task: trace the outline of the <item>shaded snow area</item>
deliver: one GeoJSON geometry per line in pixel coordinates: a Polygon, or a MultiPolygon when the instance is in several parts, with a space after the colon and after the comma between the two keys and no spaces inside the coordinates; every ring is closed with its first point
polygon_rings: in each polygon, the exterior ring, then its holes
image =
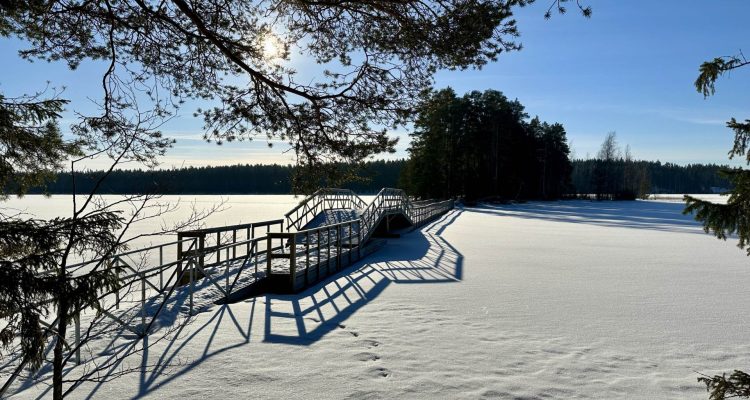
{"type": "MultiPolygon", "coordinates": [[[[750,261],[732,239],[725,243],[705,234],[689,216],[682,216],[680,203],[651,201],[625,202],[570,201],[480,207],[453,211],[428,226],[397,239],[389,239],[383,249],[328,280],[297,295],[268,295],[225,306],[213,305],[201,309],[171,342],[161,342],[125,361],[122,366],[157,365],[156,370],[131,373],[111,382],[83,384],[71,398],[259,399],[474,398],[525,399],[707,399],[705,389],[696,380],[699,374],[748,368],[750,357],[750,261]]],[[[49,395],[43,382],[15,395],[18,400],[49,395]]],[[[121,345],[130,339],[120,337],[101,340],[121,345]]]]}

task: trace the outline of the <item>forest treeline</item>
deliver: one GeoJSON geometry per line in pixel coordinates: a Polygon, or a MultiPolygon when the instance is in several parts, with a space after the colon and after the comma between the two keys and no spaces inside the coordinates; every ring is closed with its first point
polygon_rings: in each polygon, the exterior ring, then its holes
{"type": "Polygon", "coordinates": [[[409,152],[410,156],[400,182],[409,192],[421,197],[464,197],[471,200],[490,197],[510,199],[557,199],[571,189],[570,176],[572,169],[565,129],[561,124],[543,122],[536,118],[529,120],[523,105],[517,100],[510,100],[497,90],[473,91],[459,97],[451,88],[434,92],[419,108],[409,152]]]}
{"type": "MultiPolygon", "coordinates": [[[[731,187],[729,180],[718,173],[726,166],[694,164],[684,166],[656,161],[635,160],[627,147],[623,150],[617,142],[615,133],[608,133],[595,159],[571,160],[565,129],[561,124],[543,122],[538,117],[530,119],[519,100],[510,100],[497,90],[474,91],[459,97],[451,88],[432,93],[419,107],[407,160],[371,161],[358,166],[339,164],[333,166],[343,171],[356,171],[357,179],[342,185],[320,182],[319,186],[341,186],[362,194],[375,193],[383,187],[396,187],[404,189],[411,195],[422,198],[446,198],[523,200],[594,196],[599,199],[636,199],[654,193],[713,193],[731,187]]],[[[162,194],[292,194],[295,169],[294,165],[234,165],[228,166],[179,168],[156,170],[114,170],[101,184],[97,193],[110,194],[156,193],[162,194]]],[[[73,180],[70,173],[61,173],[44,188],[33,188],[30,193],[68,194],[73,192],[73,180]]],[[[75,188],[78,193],[92,191],[104,171],[88,171],[76,173],[75,188]]]]}
{"type": "MultiPolygon", "coordinates": [[[[103,183],[100,192],[104,194],[150,193],[171,194],[292,194],[291,178],[295,168],[291,165],[233,165],[216,167],[192,167],[149,171],[137,170],[115,170],[103,183]]],[[[613,189],[620,183],[625,187],[627,171],[637,171],[638,185],[631,185],[635,190],[634,197],[644,193],[710,193],[731,187],[729,181],[718,173],[724,166],[712,164],[700,164],[680,165],[655,161],[627,160],[623,158],[612,161],[609,178],[613,189]]],[[[359,173],[361,180],[342,185],[359,193],[375,193],[383,187],[398,187],[409,189],[405,184],[408,160],[395,160],[391,161],[374,161],[366,163],[359,173]]],[[[595,174],[596,167],[601,161],[596,159],[571,161],[570,183],[560,194],[564,196],[597,193],[595,174]]],[[[62,173],[45,187],[50,194],[72,194],[72,181],[69,173],[62,173]]],[[[103,171],[90,171],[76,174],[76,186],[79,193],[91,189],[98,178],[102,175],[103,171]]],[[[445,188],[436,183],[433,189],[421,197],[445,197],[445,188]]],[[[35,187],[30,193],[43,193],[44,189],[35,187]]],[[[409,192],[417,196],[412,187],[409,192]]]]}
{"type": "MultiPolygon", "coordinates": [[[[294,171],[294,165],[262,165],[246,165],[191,167],[155,170],[113,170],[97,191],[101,194],[123,194],[146,193],[173,194],[292,194],[292,178],[294,171]]],[[[342,185],[359,193],[374,193],[384,187],[393,187],[397,185],[404,160],[386,161],[379,160],[365,163],[358,170],[359,180],[342,185]]],[[[33,188],[30,193],[70,194],[73,189],[73,180],[70,173],[59,173],[54,181],[47,183],[45,187],[33,188]]],[[[102,175],[103,171],[78,172],[75,177],[76,192],[83,193],[90,191],[102,175]]]]}
{"type": "Polygon", "coordinates": [[[486,199],[514,200],[555,199],[566,197],[593,197],[600,199],[633,200],[654,193],[713,193],[731,188],[729,180],[718,172],[727,166],[694,164],[684,166],[668,163],[634,160],[628,145],[623,150],[618,143],[614,132],[607,134],[595,159],[571,160],[565,129],[561,124],[543,122],[537,117],[530,119],[523,105],[517,100],[510,100],[499,91],[491,90],[470,92],[460,97],[449,88],[434,92],[422,103],[414,127],[409,158],[401,175],[400,185],[413,195],[429,198],[461,197],[469,200],[486,199]]]}
{"type": "MultiPolygon", "coordinates": [[[[679,165],[667,162],[635,160],[630,161],[618,160],[612,163],[612,181],[624,183],[622,188],[626,187],[626,175],[631,173],[635,184],[630,186],[632,196],[639,197],[649,194],[699,194],[723,192],[732,187],[728,179],[720,174],[721,170],[728,167],[714,164],[699,164],[679,165]]],[[[597,187],[594,177],[598,160],[594,159],[587,160],[573,160],[572,182],[575,192],[570,194],[597,194],[597,187]]]]}
{"type": "MultiPolygon", "coordinates": [[[[287,194],[292,193],[291,177],[294,172],[293,165],[233,165],[216,167],[194,167],[148,171],[138,170],[117,170],[102,184],[101,194],[151,193],[168,194],[287,194]]],[[[724,166],[712,164],[700,164],[680,165],[656,161],[624,160],[613,162],[613,173],[610,179],[624,182],[624,170],[629,169],[647,172],[647,193],[712,193],[717,189],[730,188],[730,183],[718,173],[724,166]]],[[[375,161],[366,163],[359,175],[364,179],[343,186],[358,193],[374,193],[385,187],[404,187],[401,176],[407,164],[407,160],[375,161]]],[[[571,185],[561,194],[565,195],[586,194],[596,194],[596,187],[593,179],[596,159],[572,161],[571,185]]],[[[72,181],[69,173],[60,173],[56,180],[47,185],[47,192],[51,194],[72,194],[72,181]]],[[[76,185],[79,192],[90,189],[102,171],[90,171],[76,174],[76,185]]],[[[31,193],[43,193],[43,188],[34,188],[31,193]]],[[[434,197],[442,197],[437,187],[434,197]]]]}
{"type": "MultiPolygon", "coordinates": [[[[197,167],[148,171],[138,170],[115,170],[102,186],[102,194],[151,193],[174,194],[292,194],[291,179],[294,169],[292,165],[235,165],[233,166],[197,167]]],[[[715,189],[730,188],[730,183],[718,173],[724,166],[712,164],[692,164],[684,166],[656,161],[626,160],[614,161],[612,171],[624,171],[610,175],[610,180],[624,182],[624,173],[626,169],[646,171],[648,193],[712,193],[715,189]]],[[[374,193],[384,187],[404,187],[402,175],[408,161],[403,160],[375,161],[365,164],[360,175],[365,180],[342,185],[359,193],[374,193]]],[[[563,195],[595,194],[594,169],[597,159],[572,160],[571,184],[563,195]]],[[[47,185],[48,192],[52,194],[67,194],[73,192],[69,173],[58,174],[57,180],[47,185]]],[[[101,174],[101,170],[76,174],[78,191],[88,189],[101,174]]],[[[42,188],[34,188],[31,193],[43,193],[42,188]]]]}
{"type": "Polygon", "coordinates": [[[624,150],[618,145],[615,132],[610,132],[606,136],[595,159],[575,160],[571,177],[573,194],[586,197],[593,195],[598,199],[631,200],[638,198],[646,198],[649,194],[670,193],[717,193],[727,191],[731,186],[728,178],[720,172],[728,166],[695,164],[682,166],[671,163],[635,160],[628,145],[624,150]]]}

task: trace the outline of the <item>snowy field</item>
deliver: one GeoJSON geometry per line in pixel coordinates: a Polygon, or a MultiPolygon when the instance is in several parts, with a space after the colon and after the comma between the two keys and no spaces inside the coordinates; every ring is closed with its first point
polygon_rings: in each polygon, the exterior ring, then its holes
{"type": "MultiPolygon", "coordinates": [[[[382,250],[331,279],[298,295],[261,297],[225,306],[214,306],[192,318],[173,342],[158,344],[122,366],[159,365],[157,370],[130,374],[106,384],[86,384],[75,391],[71,398],[259,399],[478,398],[521,399],[707,399],[705,389],[696,380],[698,374],[748,368],[750,357],[750,261],[733,241],[723,242],[705,234],[691,218],[681,215],[682,203],[665,201],[611,202],[570,201],[457,209],[438,221],[399,239],[391,239],[382,250]]],[[[42,398],[50,394],[43,382],[18,393],[13,399],[42,398]]],[[[125,338],[113,338],[113,343],[124,344],[125,338]]]]}

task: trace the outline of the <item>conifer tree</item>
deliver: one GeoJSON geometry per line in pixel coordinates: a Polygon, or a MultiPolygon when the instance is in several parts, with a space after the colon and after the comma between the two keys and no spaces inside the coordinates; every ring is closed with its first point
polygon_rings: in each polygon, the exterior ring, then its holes
{"type": "MultiPolygon", "coordinates": [[[[72,213],[68,216],[43,220],[0,206],[0,319],[3,323],[0,333],[0,355],[20,356],[16,363],[3,364],[3,376],[6,380],[0,388],[1,396],[26,365],[33,370],[46,361],[52,365],[52,398],[59,399],[72,392],[81,382],[113,365],[107,362],[86,369],[80,378],[64,377],[63,372],[77,350],[93,337],[89,333],[76,345],[67,340],[68,325],[78,318],[85,309],[103,310],[100,295],[120,289],[119,267],[106,265],[105,261],[132,239],[124,236],[133,222],[146,217],[143,210],[158,216],[167,209],[158,204],[146,205],[153,197],[146,195],[125,196],[114,203],[106,204],[97,199],[98,189],[117,166],[127,161],[149,164],[173,142],[162,137],[152,124],[160,119],[158,111],[127,114],[123,108],[112,107],[100,117],[84,118],[72,128],[74,140],[65,140],[56,125],[65,101],[54,98],[41,100],[39,95],[10,99],[2,98],[0,105],[0,150],[3,155],[0,177],[0,199],[25,194],[31,186],[43,185],[67,164],[73,182],[72,213]],[[98,155],[110,157],[110,167],[99,176],[88,192],[75,191],[75,182],[78,162],[98,155]],[[72,261],[93,261],[85,272],[71,269],[72,261]],[[52,358],[45,356],[44,348],[52,341],[52,358]],[[118,206],[131,207],[133,211],[127,214],[116,210],[118,206]],[[14,371],[6,375],[11,367],[14,371]]],[[[90,320],[88,332],[102,317],[98,315],[90,320]]],[[[136,103],[130,95],[127,105],[137,111],[136,103]]],[[[187,224],[205,215],[191,217],[187,224]]]]}
{"type": "MultiPolygon", "coordinates": [[[[97,307],[100,290],[114,289],[117,285],[117,271],[113,269],[101,269],[73,277],[65,266],[73,252],[90,252],[103,255],[117,248],[117,229],[121,226],[122,218],[118,213],[106,210],[50,220],[35,219],[0,208],[0,320],[5,321],[0,333],[0,347],[9,350],[18,339],[23,363],[35,369],[40,366],[48,337],[55,339],[54,356],[54,398],[62,398],[62,368],[65,362],[63,351],[71,348],[65,339],[66,326],[84,308],[97,307]],[[51,314],[57,321],[50,326],[43,322],[51,314]]],[[[64,141],[56,122],[66,101],[57,99],[41,99],[37,96],[12,99],[0,98],[0,199],[6,199],[9,194],[22,195],[33,185],[42,185],[56,173],[68,158],[82,156],[83,141],[64,141]]]]}
{"type": "MultiPolygon", "coordinates": [[[[686,206],[683,212],[687,214],[694,214],[695,218],[703,224],[704,230],[725,241],[729,235],[735,235],[739,238],[738,247],[746,250],[750,257],[750,169],[736,168],[722,171],[734,186],[730,191],[726,204],[717,204],[685,195],[686,206]]],[[[698,377],[699,381],[705,383],[711,400],[739,397],[750,398],[750,381],[747,374],[736,369],[728,378],[726,374],[698,377]]],[[[696,89],[706,97],[715,94],[715,82],[723,75],[733,70],[749,65],[749,61],[741,54],[737,56],[716,58],[701,65],[699,75],[695,82],[696,89]]],[[[741,122],[732,117],[727,126],[735,135],[733,148],[728,153],[730,159],[736,157],[744,157],[746,162],[750,165],[750,119],[741,122]]]]}
{"type": "Polygon", "coordinates": [[[489,90],[483,92],[473,91],[459,98],[451,88],[431,93],[419,109],[410,150],[411,157],[402,176],[403,182],[412,195],[429,198],[462,196],[471,201],[485,197],[508,199],[559,198],[569,185],[572,167],[569,158],[569,149],[563,126],[559,124],[549,124],[536,118],[528,122],[524,106],[516,100],[510,100],[499,91],[489,90]]]}

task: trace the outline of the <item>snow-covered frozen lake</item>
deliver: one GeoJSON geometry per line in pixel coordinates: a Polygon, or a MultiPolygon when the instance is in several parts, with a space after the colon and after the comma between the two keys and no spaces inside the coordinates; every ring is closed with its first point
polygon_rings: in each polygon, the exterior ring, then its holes
{"type": "MultiPolygon", "coordinates": [[[[641,399],[707,399],[705,388],[696,381],[697,374],[746,369],[750,358],[750,290],[750,260],[732,241],[722,242],[706,234],[690,217],[681,215],[682,203],[673,201],[602,202],[570,201],[458,209],[419,231],[389,241],[382,250],[335,277],[298,295],[271,295],[213,308],[194,317],[173,343],[161,343],[127,362],[128,366],[172,364],[158,370],[130,374],[109,383],[82,385],[72,398],[248,398],[321,399],[360,398],[641,399]]],[[[45,385],[37,385],[13,397],[23,399],[47,395],[45,385]]],[[[280,215],[289,207],[278,205],[280,215]]]]}

